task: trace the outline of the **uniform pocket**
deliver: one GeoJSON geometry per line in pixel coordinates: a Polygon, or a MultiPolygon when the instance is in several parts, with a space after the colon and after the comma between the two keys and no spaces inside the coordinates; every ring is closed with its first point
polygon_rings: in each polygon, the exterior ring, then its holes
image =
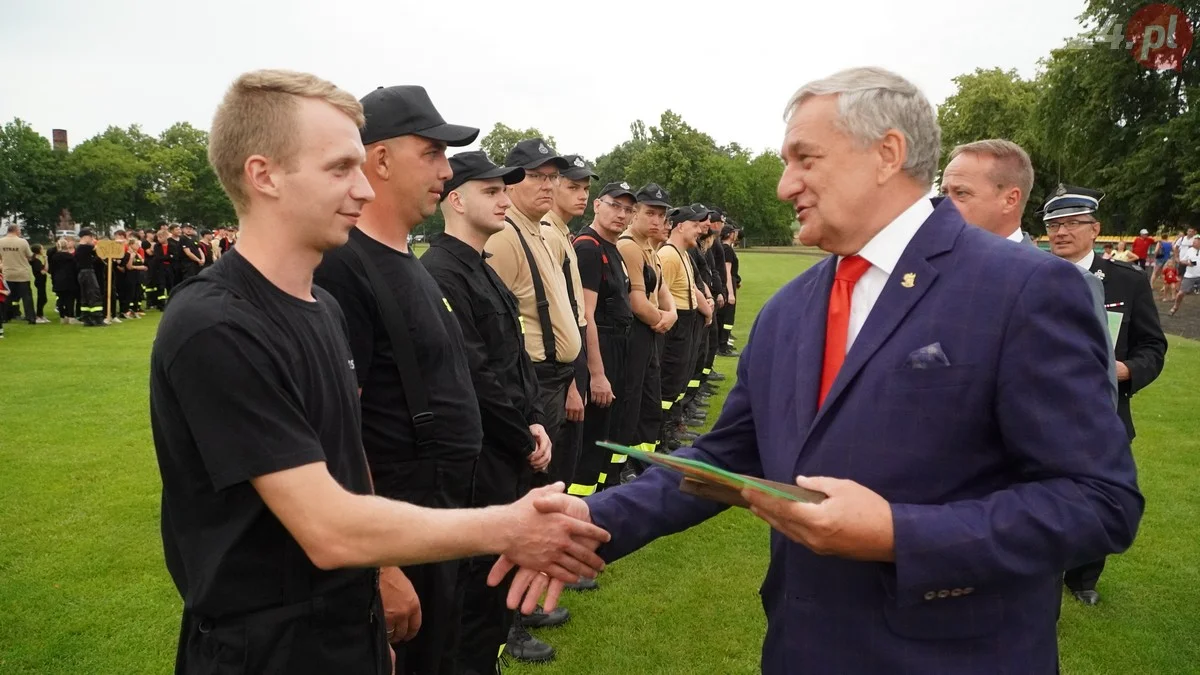
{"type": "Polygon", "coordinates": [[[890,603],[884,607],[885,620],[891,631],[902,637],[919,640],[948,640],[980,638],[995,633],[1000,627],[1004,613],[1004,600],[998,595],[965,596],[931,600],[920,604],[900,608],[890,603]]]}

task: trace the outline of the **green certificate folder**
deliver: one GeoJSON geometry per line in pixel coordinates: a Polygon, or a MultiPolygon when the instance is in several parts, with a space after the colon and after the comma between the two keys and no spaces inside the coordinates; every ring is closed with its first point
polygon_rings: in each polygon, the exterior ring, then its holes
{"type": "Polygon", "coordinates": [[[623,454],[643,462],[672,470],[684,476],[680,487],[683,492],[737,506],[747,507],[748,503],[741,495],[742,489],[752,489],[778,498],[809,503],[818,503],[826,498],[826,494],[796,486],[731,472],[698,460],[657,453],[650,453],[610,442],[597,442],[598,446],[623,454]]]}
{"type": "Polygon", "coordinates": [[[1123,315],[1122,313],[1107,311],[1108,328],[1111,338],[1112,345],[1115,347],[1117,342],[1123,315]]]}

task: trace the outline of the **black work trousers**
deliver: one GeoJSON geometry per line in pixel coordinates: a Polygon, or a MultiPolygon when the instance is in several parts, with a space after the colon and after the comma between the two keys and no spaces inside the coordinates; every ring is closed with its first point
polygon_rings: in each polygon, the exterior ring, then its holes
{"type": "Polygon", "coordinates": [[[552,443],[551,462],[546,472],[537,474],[534,484],[542,485],[560,481],[569,486],[577,463],[579,442],[570,438],[576,431],[571,427],[576,426],[565,419],[565,409],[568,386],[573,386],[575,371],[573,363],[545,362],[536,362],[533,367],[539,384],[540,397],[537,405],[543,416],[543,425],[552,443]]]}
{"type": "Polygon", "coordinates": [[[577,467],[569,491],[576,496],[586,496],[595,492],[598,485],[603,485],[607,478],[607,469],[612,452],[596,445],[596,441],[614,441],[613,430],[619,423],[619,416],[623,414],[621,397],[623,396],[629,337],[629,327],[616,327],[597,325],[597,334],[605,375],[616,398],[608,407],[601,407],[590,400],[586,406],[583,427],[583,439],[577,467]]]}
{"type": "MultiPolygon", "coordinates": [[[[457,672],[465,675],[473,673],[490,675],[495,672],[501,646],[506,642],[513,615],[506,605],[506,598],[512,574],[496,587],[487,586],[487,577],[498,556],[492,555],[472,558],[463,562],[460,572],[464,589],[464,599],[460,627],[460,642],[456,660],[457,672]]],[[[478,463],[472,497],[471,507],[482,507],[512,503],[522,497],[531,489],[534,475],[526,460],[491,446],[486,441],[478,463]]]]}
{"type": "MultiPolygon", "coordinates": [[[[408,566],[401,568],[412,584],[419,598],[422,611],[422,625],[414,640],[394,644],[397,675],[429,675],[454,673],[454,656],[458,646],[464,587],[460,578],[460,560],[408,566]]],[[[472,496],[476,459],[464,460],[421,459],[373,470],[376,494],[426,507],[452,509],[469,507],[472,496]]]]}

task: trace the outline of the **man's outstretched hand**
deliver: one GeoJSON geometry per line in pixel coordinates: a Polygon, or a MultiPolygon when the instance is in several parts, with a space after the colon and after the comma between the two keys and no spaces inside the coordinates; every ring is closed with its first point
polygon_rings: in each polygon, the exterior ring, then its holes
{"type": "Polygon", "coordinates": [[[532,509],[535,515],[521,522],[535,528],[533,532],[518,537],[494,565],[488,577],[488,585],[497,586],[514,567],[519,567],[509,590],[507,604],[510,609],[520,608],[526,614],[533,612],[545,592],[544,609],[553,612],[565,584],[576,583],[581,577],[594,578],[604,567],[603,561],[594,551],[610,538],[607,532],[591,524],[590,512],[584,500],[564,494],[562,482],[532,491],[513,506],[532,509]],[[549,526],[541,523],[553,523],[555,540],[564,533],[570,542],[558,550],[546,540],[550,533],[541,529],[549,526]]]}

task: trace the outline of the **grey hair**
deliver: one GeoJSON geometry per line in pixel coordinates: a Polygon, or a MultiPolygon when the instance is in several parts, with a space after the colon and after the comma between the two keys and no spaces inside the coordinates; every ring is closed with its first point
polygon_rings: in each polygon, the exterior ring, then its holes
{"type": "Polygon", "coordinates": [[[828,77],[805,84],[789,100],[784,113],[784,122],[788,121],[801,104],[812,97],[833,94],[838,96],[839,126],[863,146],[878,141],[892,128],[905,135],[907,154],[902,168],[906,174],[928,186],[932,185],[940,157],[940,131],[933,106],[917,86],[900,76],[880,67],[859,67],[841,71],[828,77]]]}

